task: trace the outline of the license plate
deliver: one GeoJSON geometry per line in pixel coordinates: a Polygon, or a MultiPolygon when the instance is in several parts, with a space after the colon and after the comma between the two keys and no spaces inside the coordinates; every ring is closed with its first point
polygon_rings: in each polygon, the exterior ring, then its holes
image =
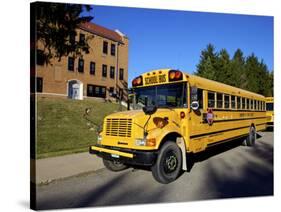
{"type": "Polygon", "coordinates": [[[121,156],[114,154],[112,154],[110,155],[114,158],[119,158],[121,156]]]}

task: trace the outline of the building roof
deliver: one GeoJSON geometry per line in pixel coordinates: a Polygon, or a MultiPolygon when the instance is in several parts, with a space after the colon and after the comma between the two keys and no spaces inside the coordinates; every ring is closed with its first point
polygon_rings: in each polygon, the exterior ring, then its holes
{"type": "Polygon", "coordinates": [[[122,36],[117,32],[106,28],[99,25],[95,24],[91,22],[87,22],[85,23],[81,23],[79,27],[79,28],[89,32],[100,36],[103,37],[107,38],[120,43],[123,43],[122,38],[122,36]]]}

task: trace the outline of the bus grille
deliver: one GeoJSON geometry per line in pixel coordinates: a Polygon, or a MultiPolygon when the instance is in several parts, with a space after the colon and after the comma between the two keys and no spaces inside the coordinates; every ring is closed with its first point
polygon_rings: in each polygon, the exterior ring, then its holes
{"type": "Polygon", "coordinates": [[[111,119],[107,119],[106,122],[106,135],[109,136],[130,137],[131,137],[131,131],[132,123],[132,119],[121,119],[113,118],[111,119]]]}

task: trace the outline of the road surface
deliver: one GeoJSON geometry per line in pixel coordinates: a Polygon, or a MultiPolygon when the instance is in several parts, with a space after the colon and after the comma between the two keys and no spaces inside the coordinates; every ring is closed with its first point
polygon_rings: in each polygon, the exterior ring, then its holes
{"type": "Polygon", "coordinates": [[[239,141],[235,141],[212,149],[197,156],[190,172],[185,172],[175,181],[166,185],[161,184],[155,181],[150,171],[131,168],[121,172],[110,172],[104,168],[95,172],[66,179],[53,182],[47,185],[42,185],[37,187],[37,209],[49,209],[100,206],[153,203],[170,202],[176,202],[217,199],[222,198],[262,196],[269,195],[273,195],[273,132],[262,132],[254,148],[239,145],[239,141]]]}

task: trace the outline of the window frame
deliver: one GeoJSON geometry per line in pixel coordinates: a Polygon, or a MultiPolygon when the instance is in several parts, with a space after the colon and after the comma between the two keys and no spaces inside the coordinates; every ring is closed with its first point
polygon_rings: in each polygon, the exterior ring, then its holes
{"type": "Polygon", "coordinates": [[[208,91],[207,96],[207,107],[210,108],[215,108],[215,104],[216,100],[215,95],[216,97],[215,92],[211,91],[208,91]],[[209,95],[213,95],[213,100],[210,100],[210,99],[209,95]],[[210,105],[211,101],[213,101],[213,106],[210,106],[211,104],[210,105]]]}
{"type": "Polygon", "coordinates": [[[75,58],[73,57],[68,57],[68,71],[74,72],[75,68],[75,58]],[[72,69],[70,68],[71,66],[70,65],[70,61],[72,61],[72,69]]]}
{"type": "Polygon", "coordinates": [[[103,41],[103,49],[102,50],[103,54],[108,54],[108,41],[103,41]]]}
{"type": "Polygon", "coordinates": [[[107,78],[107,65],[106,64],[102,64],[102,76],[103,78],[107,78]]]}
{"type": "Polygon", "coordinates": [[[110,51],[111,56],[115,56],[116,54],[116,44],[112,43],[111,42],[110,51]]]}
{"type": "Polygon", "coordinates": [[[224,109],[230,109],[230,102],[231,98],[229,97],[232,96],[228,94],[224,94],[224,109]],[[226,107],[226,102],[228,102],[228,107],[226,107]],[[226,97],[228,97],[228,101],[226,101],[226,97]]]}
{"type": "Polygon", "coordinates": [[[110,66],[110,77],[111,79],[115,79],[115,67],[114,66],[110,66]]]}
{"type": "Polygon", "coordinates": [[[119,71],[119,80],[124,80],[124,68],[120,68],[119,71]],[[121,75],[121,73],[122,73],[122,74],[121,75]]]}
{"type": "Polygon", "coordinates": [[[78,64],[78,72],[80,73],[84,73],[84,59],[80,58],[79,57],[78,64]],[[83,64],[82,67],[81,69],[80,62],[81,60],[83,64]]]}
{"type": "Polygon", "coordinates": [[[221,93],[216,93],[216,108],[221,109],[223,109],[223,102],[224,104],[223,98],[223,94],[221,93]],[[219,108],[218,104],[219,106],[218,102],[219,103],[218,101],[218,96],[221,95],[221,105],[219,108]]]}
{"type": "Polygon", "coordinates": [[[85,44],[86,36],[84,33],[80,33],[79,36],[79,44],[85,44]]]}
{"type": "Polygon", "coordinates": [[[96,63],[92,61],[90,61],[90,73],[89,71],[90,75],[95,75],[96,63]]]}
{"type": "Polygon", "coordinates": [[[236,96],[235,95],[231,95],[231,99],[230,97],[231,101],[231,108],[232,110],[236,110],[236,96]],[[233,106],[233,102],[232,97],[234,97],[234,108],[233,106]]]}

